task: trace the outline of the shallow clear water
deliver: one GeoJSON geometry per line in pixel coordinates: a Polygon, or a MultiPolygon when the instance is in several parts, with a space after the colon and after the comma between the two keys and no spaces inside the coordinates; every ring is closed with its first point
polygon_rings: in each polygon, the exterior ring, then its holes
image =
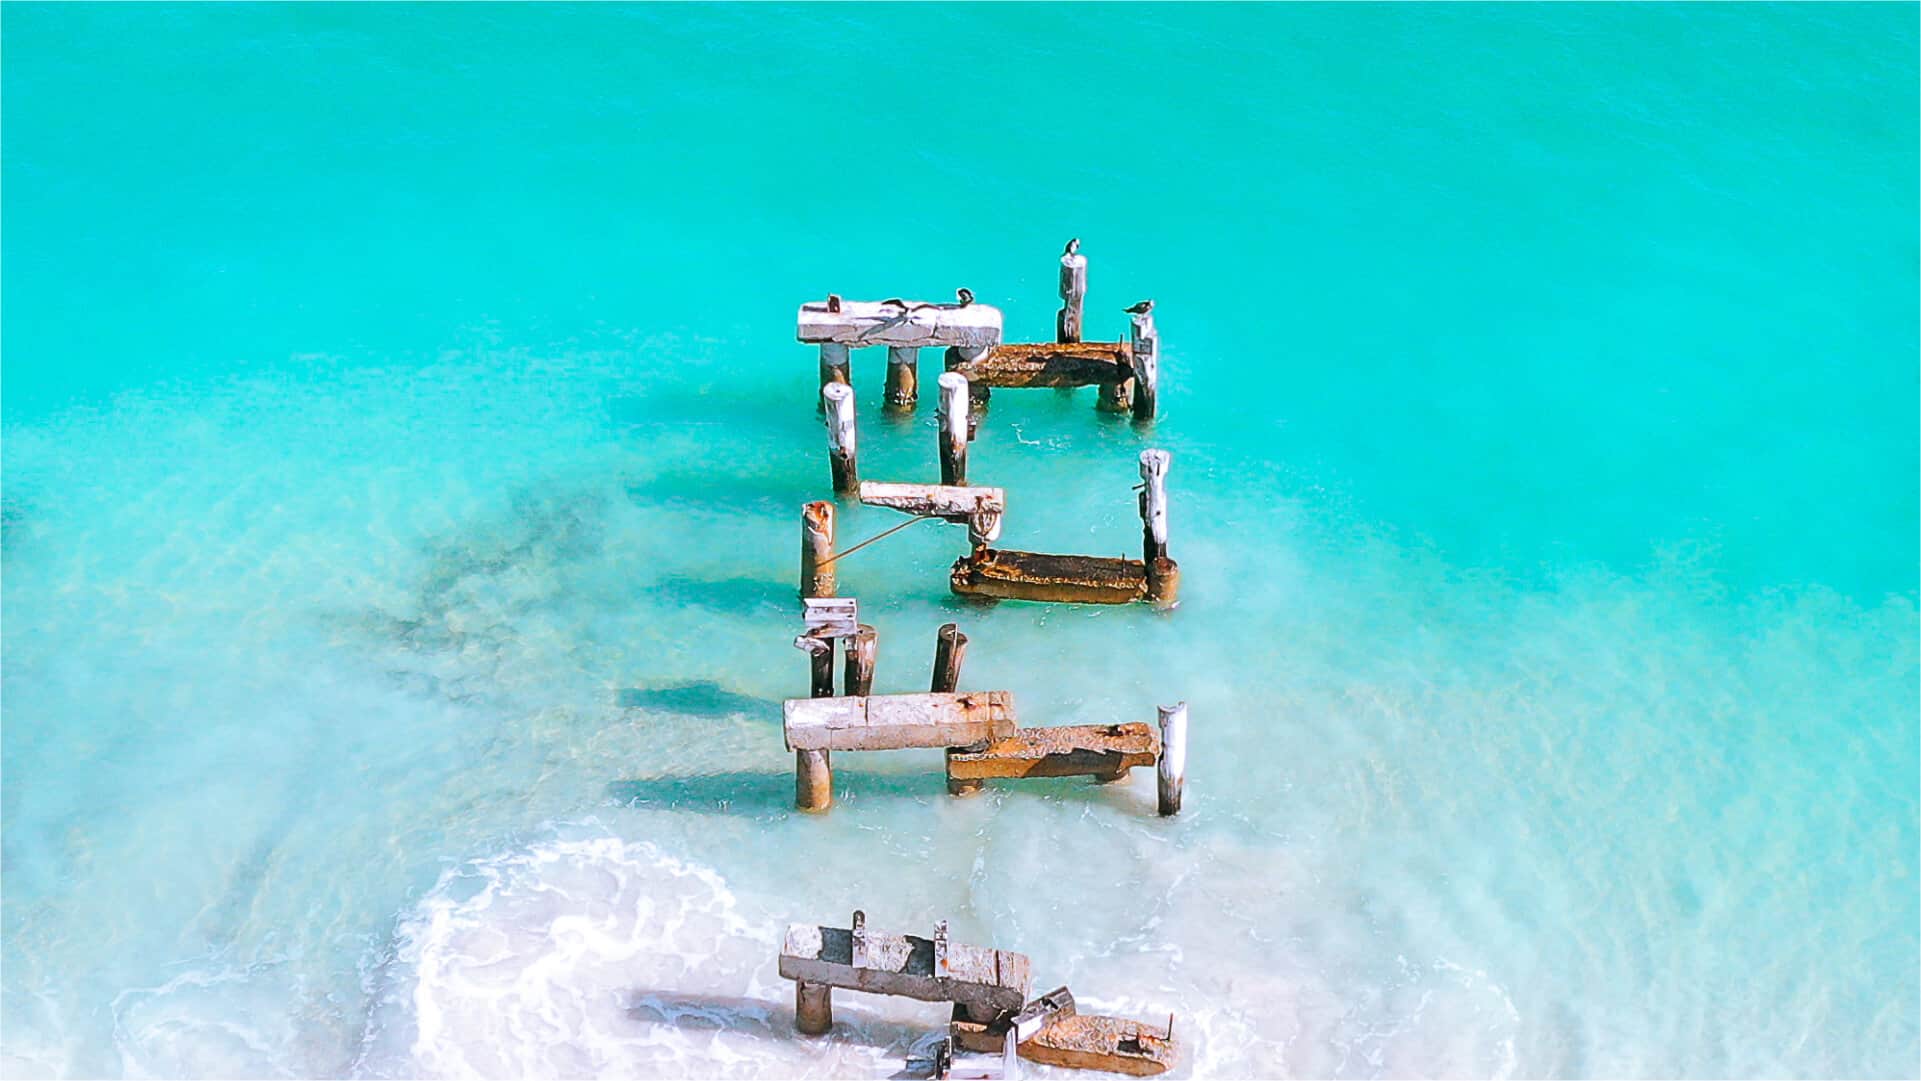
{"type": "MultiPolygon", "coordinates": [[[[773,957],[783,925],[865,909],[878,927],[929,927],[1031,954],[1039,981],[1116,1012],[1180,1015],[1188,1075],[1912,1076],[1918,1052],[1916,149],[1915,7],[119,7],[10,5],[4,11],[4,880],[0,1071],[9,1076],[886,1076],[945,1018],[937,1007],[841,995],[834,1038],[800,1041],[773,957]],[[1090,333],[1119,334],[1124,303],[1157,297],[1167,384],[1152,433],[1095,414],[1088,394],[1000,393],[971,453],[971,473],[1008,489],[1010,546],[1119,555],[1135,546],[1134,455],[1170,448],[1180,611],[955,603],[943,579],[964,538],[922,525],[848,560],[841,577],[881,632],[880,690],[920,689],[940,622],[969,631],[968,685],[1013,689],[1030,724],[1142,719],[1184,697],[1194,717],[1186,812],[1158,820],[1149,776],[1106,789],[1055,781],[948,800],[935,754],[847,756],[831,817],[795,815],[777,703],[805,687],[791,598],[797,506],[827,484],[812,352],[792,342],[793,308],[819,295],[944,297],[962,283],[1007,312],[1012,339],[1052,332],[1054,255],[1075,234],[1091,259],[1090,333]]],[[[855,355],[868,477],[931,479],[932,419],[879,416],[880,353],[855,355]]],[[[844,535],[864,538],[899,519],[853,507],[844,535]]]]}

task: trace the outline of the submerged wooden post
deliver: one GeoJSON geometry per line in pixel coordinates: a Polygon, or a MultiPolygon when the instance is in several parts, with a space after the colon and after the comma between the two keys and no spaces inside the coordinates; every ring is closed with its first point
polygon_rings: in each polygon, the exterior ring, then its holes
{"type": "Polygon", "coordinates": [[[874,677],[877,655],[877,632],[872,626],[863,623],[856,634],[846,639],[843,683],[844,693],[849,696],[866,696],[870,694],[874,677]]]}
{"type": "Polygon", "coordinates": [[[832,383],[850,383],[850,347],[846,343],[830,342],[821,342],[819,349],[819,366],[820,384],[823,388],[832,383]]]}
{"type": "Polygon", "coordinates": [[[939,627],[930,691],[934,693],[955,693],[958,689],[958,680],[968,641],[967,636],[958,630],[957,624],[949,623],[939,627]]]}
{"type": "Polygon", "coordinates": [[[1130,341],[1135,379],[1132,394],[1132,410],[1135,421],[1146,421],[1154,419],[1157,413],[1158,373],[1158,335],[1151,310],[1131,314],[1130,341]]]}
{"type": "MultiPolygon", "coordinates": [[[[955,346],[947,349],[945,355],[945,372],[963,372],[983,362],[994,351],[995,345],[955,346]]],[[[985,412],[991,393],[991,388],[981,381],[970,381],[968,388],[968,438],[972,439],[978,423],[978,415],[985,412]]]]}
{"type": "MultiPolygon", "coordinates": [[[[947,623],[938,629],[931,687],[932,692],[949,693],[957,691],[958,681],[968,642],[967,636],[959,630],[957,624],[947,623]]],[[[984,781],[976,780],[956,781],[949,768],[947,786],[950,795],[959,796],[971,795],[984,789],[984,781]]],[[[945,755],[950,759],[963,749],[949,747],[945,755]]]]}
{"type": "Polygon", "coordinates": [[[939,446],[942,484],[948,486],[966,486],[966,462],[968,437],[969,385],[966,377],[954,372],[945,372],[938,379],[940,406],[939,446]]]}
{"type": "Polygon", "coordinates": [[[856,413],[853,388],[848,383],[829,383],[821,388],[827,427],[833,488],[837,495],[857,494],[859,486],[857,462],[856,413]]]}
{"type": "Polygon", "coordinates": [[[832,597],[836,594],[837,580],[833,562],[835,535],[835,506],[831,502],[817,501],[804,505],[803,515],[799,589],[802,597],[832,597]]]}
{"type": "Polygon", "coordinates": [[[1168,555],[1168,505],[1165,481],[1172,457],[1167,451],[1150,449],[1142,452],[1139,461],[1140,474],[1144,483],[1139,499],[1139,507],[1143,525],[1143,560],[1146,577],[1146,598],[1157,605],[1171,606],[1178,601],[1179,567],[1168,555]]]}
{"type": "Polygon", "coordinates": [[[832,988],[828,985],[796,981],[796,1026],[799,1031],[808,1035],[821,1035],[827,1033],[833,1025],[832,1006],[832,988]]]}
{"type": "Polygon", "coordinates": [[[1084,301],[1087,289],[1087,259],[1079,253],[1079,240],[1069,240],[1060,260],[1059,294],[1064,304],[1057,314],[1057,343],[1077,343],[1082,341],[1084,301]]]}
{"type": "Polygon", "coordinates": [[[1184,701],[1172,707],[1158,707],[1158,720],[1161,738],[1161,752],[1157,767],[1157,790],[1159,815],[1170,816],[1178,813],[1181,807],[1184,779],[1188,708],[1184,701]]]}
{"type": "Polygon", "coordinates": [[[887,410],[902,412],[911,411],[917,403],[918,389],[918,377],[917,368],[919,348],[915,346],[889,346],[885,388],[884,405],[887,410]]]}
{"type": "MultiPolygon", "coordinates": [[[[796,749],[796,807],[804,811],[824,811],[832,805],[832,777],[830,752],[823,749],[796,749]]],[[[795,645],[808,653],[810,660],[810,696],[816,698],[834,697],[833,676],[833,639],[804,634],[795,639],[795,645]]]]}

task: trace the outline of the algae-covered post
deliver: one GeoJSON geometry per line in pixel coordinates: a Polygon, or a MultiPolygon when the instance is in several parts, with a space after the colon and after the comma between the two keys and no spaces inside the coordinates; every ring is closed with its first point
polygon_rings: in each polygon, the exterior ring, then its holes
{"type": "Polygon", "coordinates": [[[852,495],[858,492],[856,409],[853,388],[846,383],[830,383],[821,389],[826,420],[833,489],[837,495],[852,495]]]}
{"type": "Polygon", "coordinates": [[[1168,555],[1168,502],[1165,481],[1172,457],[1167,451],[1150,449],[1142,452],[1139,459],[1139,468],[1143,483],[1139,504],[1143,527],[1143,560],[1146,578],[1146,598],[1160,606],[1171,606],[1178,601],[1179,567],[1168,555]]]}
{"type": "Polygon", "coordinates": [[[803,509],[800,567],[800,593],[802,597],[832,597],[836,594],[837,582],[833,559],[835,536],[835,507],[831,502],[817,501],[806,504],[803,509]]]}
{"type": "Polygon", "coordinates": [[[844,646],[845,656],[843,686],[846,694],[852,696],[866,696],[870,694],[874,676],[877,657],[877,632],[873,626],[862,623],[855,634],[848,637],[844,646]]]}
{"type": "Polygon", "coordinates": [[[897,345],[888,347],[888,361],[885,388],[884,407],[891,411],[904,412],[911,411],[917,403],[918,389],[918,373],[917,368],[919,348],[911,345],[903,346],[897,345]]]}
{"type": "Polygon", "coordinates": [[[1151,308],[1144,311],[1130,314],[1130,344],[1135,380],[1132,398],[1133,417],[1137,421],[1152,421],[1157,413],[1158,391],[1158,335],[1151,308]]]}
{"type": "Polygon", "coordinates": [[[1068,242],[1060,260],[1059,293],[1064,305],[1057,314],[1057,343],[1079,343],[1082,339],[1084,301],[1087,290],[1087,260],[1079,251],[1079,239],[1073,239],[1068,242]]]}
{"type": "Polygon", "coordinates": [[[939,446],[942,486],[966,486],[966,463],[968,438],[969,384],[965,376],[948,371],[938,378],[940,405],[939,446]]]}
{"type": "Polygon", "coordinates": [[[1161,739],[1160,756],[1157,766],[1157,789],[1159,813],[1164,816],[1174,815],[1180,811],[1184,784],[1186,738],[1188,707],[1184,701],[1172,707],[1158,707],[1158,720],[1161,739]]]}

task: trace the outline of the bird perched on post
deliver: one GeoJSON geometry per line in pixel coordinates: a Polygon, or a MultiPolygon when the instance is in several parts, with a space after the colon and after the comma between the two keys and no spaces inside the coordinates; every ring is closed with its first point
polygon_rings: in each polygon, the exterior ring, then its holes
{"type": "Polygon", "coordinates": [[[1153,308],[1155,302],[1151,299],[1147,299],[1123,310],[1130,314],[1144,314],[1150,312],[1153,308]]]}
{"type": "Polygon", "coordinates": [[[1074,255],[1078,253],[1078,249],[1080,242],[1078,238],[1072,238],[1067,243],[1064,249],[1063,255],[1074,255]]]}
{"type": "Polygon", "coordinates": [[[959,305],[963,308],[970,305],[974,302],[974,295],[969,289],[962,287],[957,290],[957,294],[959,305]]]}

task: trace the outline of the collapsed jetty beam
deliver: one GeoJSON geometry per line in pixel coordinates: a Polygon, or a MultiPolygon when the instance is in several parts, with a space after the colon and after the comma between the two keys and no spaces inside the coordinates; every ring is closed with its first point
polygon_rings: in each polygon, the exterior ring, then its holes
{"type": "Polygon", "coordinates": [[[1149,1076],[1161,1074],[1173,1066],[1178,1056],[1171,1015],[1165,1028],[1157,1030],[1132,1019],[1080,1013],[1071,993],[1064,986],[1031,1002],[1017,1013],[982,1024],[956,1008],[950,1023],[949,1039],[954,1046],[979,1053],[991,1053],[1002,1048],[1009,1037],[1016,1042],[1019,1057],[1041,1064],[1149,1076]]]}
{"type": "Polygon", "coordinates": [[[785,700],[784,707],[784,735],[787,748],[794,750],[855,751],[958,747],[1012,735],[1017,729],[1011,692],[1002,691],[876,695],[785,700]]]}
{"type": "Polygon", "coordinates": [[[797,340],[820,346],[820,384],[851,382],[849,349],[874,346],[890,348],[888,389],[894,405],[911,404],[913,388],[897,382],[904,373],[913,373],[906,351],[929,347],[959,348],[970,356],[1001,340],[1003,320],[1001,311],[985,304],[941,304],[893,299],[878,301],[850,301],[831,295],[826,301],[803,303],[797,316],[797,340]]]}
{"type": "Polygon", "coordinates": [[[950,791],[956,782],[977,782],[989,779],[1009,779],[1090,776],[1104,782],[1121,780],[1131,768],[1155,766],[1160,756],[1160,740],[1147,724],[1133,722],[1124,724],[1063,726],[1019,729],[1013,734],[970,747],[950,749],[946,761],[950,791]]]}
{"type": "Polygon", "coordinates": [[[1109,386],[1123,383],[1135,376],[1133,352],[1128,342],[1085,342],[1077,343],[1022,343],[997,345],[982,352],[978,358],[949,367],[981,387],[1011,388],[1109,386]]]}
{"type": "Polygon", "coordinates": [[[1147,567],[1140,561],[1116,558],[1003,550],[983,547],[957,560],[950,571],[950,587],[956,594],[989,598],[1070,603],[1123,604],[1147,597],[1147,567]]]}
{"type": "Polygon", "coordinates": [[[1005,511],[1005,494],[1003,488],[872,482],[862,481],[857,494],[862,503],[890,508],[921,517],[935,517],[949,522],[968,525],[974,546],[982,546],[999,538],[1005,511]]]}
{"type": "Polygon", "coordinates": [[[779,958],[779,976],[796,981],[796,1025],[803,1033],[820,1034],[832,1027],[831,991],[836,988],[956,1004],[966,1016],[985,1023],[1020,1009],[1027,997],[1031,981],[1029,959],[1020,953],[948,942],[943,922],[933,938],[867,930],[863,913],[855,912],[850,929],[804,924],[789,925],[779,958]]]}

